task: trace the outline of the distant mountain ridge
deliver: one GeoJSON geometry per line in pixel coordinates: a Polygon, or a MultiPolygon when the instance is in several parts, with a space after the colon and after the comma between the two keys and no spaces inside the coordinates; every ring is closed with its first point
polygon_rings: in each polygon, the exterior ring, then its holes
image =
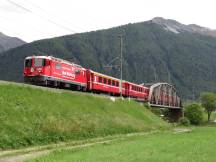
{"type": "Polygon", "coordinates": [[[0,32],[0,52],[6,51],[12,48],[14,48],[22,45],[26,43],[26,42],[18,38],[14,37],[10,37],[0,32]]]}
{"type": "Polygon", "coordinates": [[[152,22],[157,24],[163,27],[164,27],[164,29],[175,33],[177,34],[181,32],[186,32],[197,33],[203,35],[209,36],[216,37],[216,30],[215,30],[208,28],[200,26],[195,24],[185,25],[178,22],[174,20],[169,19],[165,19],[161,17],[157,17],[153,19],[152,18],[152,22]]]}
{"type": "Polygon", "coordinates": [[[23,82],[23,61],[26,56],[33,55],[50,55],[64,59],[70,58],[76,63],[81,65],[86,68],[90,68],[96,71],[119,77],[119,72],[117,68],[107,72],[104,66],[119,55],[119,34],[123,34],[123,79],[138,83],[161,82],[168,82],[175,85],[181,96],[187,99],[192,99],[194,95],[198,98],[200,91],[211,91],[216,92],[216,39],[213,35],[208,35],[209,30],[195,25],[184,25],[174,20],[161,19],[156,18],[152,20],[139,23],[124,25],[104,30],[70,35],[49,39],[41,40],[26,44],[2,53],[0,56],[0,80],[5,80],[23,82]]]}

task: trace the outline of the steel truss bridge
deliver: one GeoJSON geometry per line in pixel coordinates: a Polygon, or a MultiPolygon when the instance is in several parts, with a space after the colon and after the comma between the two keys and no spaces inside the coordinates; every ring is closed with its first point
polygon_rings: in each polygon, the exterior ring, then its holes
{"type": "Polygon", "coordinates": [[[153,84],[149,83],[150,84],[142,84],[150,88],[148,100],[149,101],[149,105],[153,107],[167,108],[172,109],[181,109],[182,107],[181,100],[177,93],[177,92],[174,86],[170,84],[166,83],[157,83],[153,84]]]}

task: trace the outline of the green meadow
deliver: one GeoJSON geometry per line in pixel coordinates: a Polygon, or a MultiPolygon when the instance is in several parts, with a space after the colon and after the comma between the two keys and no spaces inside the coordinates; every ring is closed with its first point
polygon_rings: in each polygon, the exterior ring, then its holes
{"type": "Polygon", "coordinates": [[[166,131],[142,136],[132,137],[128,137],[122,140],[115,141],[111,143],[105,144],[100,144],[89,147],[76,149],[67,150],[61,149],[41,158],[34,160],[26,161],[29,162],[145,162],[143,161],[150,162],[215,162],[216,156],[215,152],[216,146],[216,126],[207,126],[205,127],[193,127],[191,132],[182,133],[178,133],[171,131],[166,131]]]}

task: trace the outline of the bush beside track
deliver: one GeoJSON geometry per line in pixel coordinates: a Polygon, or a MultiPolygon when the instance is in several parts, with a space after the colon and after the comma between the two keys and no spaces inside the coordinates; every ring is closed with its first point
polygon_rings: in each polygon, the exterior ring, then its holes
{"type": "Polygon", "coordinates": [[[146,108],[139,103],[134,101],[122,100],[111,101],[109,98],[94,95],[86,93],[74,92],[63,90],[58,90],[47,88],[43,88],[19,84],[1,82],[0,87],[0,149],[19,148],[34,145],[41,145],[56,142],[72,140],[76,140],[109,135],[137,132],[145,132],[158,129],[165,129],[169,128],[169,125],[153,114],[146,108]]]}

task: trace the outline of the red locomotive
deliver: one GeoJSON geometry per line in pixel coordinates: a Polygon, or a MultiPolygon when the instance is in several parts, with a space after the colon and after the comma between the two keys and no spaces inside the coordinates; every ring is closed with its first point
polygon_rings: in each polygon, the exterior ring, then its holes
{"type": "Polygon", "coordinates": [[[39,85],[46,85],[64,87],[69,87],[74,88],[81,89],[85,90],[87,86],[87,81],[86,72],[87,70],[76,64],[60,59],[49,56],[30,56],[25,59],[24,72],[24,80],[25,82],[39,85]]]}
{"type": "MultiPolygon", "coordinates": [[[[109,76],[93,71],[89,69],[86,69],[81,66],[68,61],[57,58],[50,56],[31,56],[25,58],[24,69],[24,82],[28,83],[47,86],[65,87],[77,90],[97,92],[98,93],[107,93],[112,95],[119,96],[121,91],[120,86],[120,80],[116,78],[109,76]]],[[[129,97],[138,98],[143,100],[147,100],[149,92],[149,88],[142,85],[140,85],[126,81],[122,81],[122,95],[125,97],[129,97]]]]}

